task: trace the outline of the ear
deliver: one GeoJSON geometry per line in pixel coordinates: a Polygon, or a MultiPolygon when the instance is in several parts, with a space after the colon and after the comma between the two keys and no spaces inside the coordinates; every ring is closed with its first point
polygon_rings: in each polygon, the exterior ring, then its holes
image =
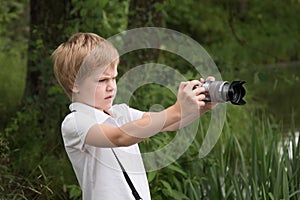
{"type": "Polygon", "coordinates": [[[70,87],[72,92],[76,94],[80,93],[79,92],[79,89],[77,85],[75,84],[71,86],[70,87]]]}

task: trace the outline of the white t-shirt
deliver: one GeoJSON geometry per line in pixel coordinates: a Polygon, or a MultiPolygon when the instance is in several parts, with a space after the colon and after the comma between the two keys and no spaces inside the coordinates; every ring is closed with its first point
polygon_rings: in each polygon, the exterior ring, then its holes
{"type": "MultiPolygon", "coordinates": [[[[119,165],[110,148],[99,148],[84,144],[85,139],[88,131],[95,123],[108,124],[114,126],[120,126],[131,121],[142,118],[143,112],[131,108],[124,104],[114,105],[110,110],[112,117],[101,111],[87,105],[80,103],[72,103],[70,106],[70,110],[74,112],[67,115],[62,123],[62,134],[66,150],[83,193],[83,200],[127,200],[134,199],[131,190],[126,181],[119,165]]],[[[150,195],[149,188],[144,166],[138,145],[137,143],[128,147],[119,147],[114,149],[119,159],[127,172],[137,191],[143,200],[151,200],[150,195]]]]}

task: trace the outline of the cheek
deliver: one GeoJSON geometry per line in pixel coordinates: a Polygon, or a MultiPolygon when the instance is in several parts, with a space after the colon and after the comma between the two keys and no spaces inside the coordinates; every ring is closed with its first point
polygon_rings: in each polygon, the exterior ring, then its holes
{"type": "Polygon", "coordinates": [[[98,92],[98,87],[94,84],[95,85],[91,84],[89,85],[85,85],[85,87],[82,87],[80,91],[80,94],[85,98],[91,99],[91,100],[95,98],[97,96],[98,92]]]}
{"type": "Polygon", "coordinates": [[[105,92],[105,88],[103,86],[99,86],[99,85],[95,88],[94,92],[94,96],[96,97],[100,97],[103,96],[104,92],[105,92]]]}
{"type": "Polygon", "coordinates": [[[99,83],[95,89],[95,93],[96,91],[97,93],[105,90],[105,87],[102,85],[100,84],[99,83]]]}

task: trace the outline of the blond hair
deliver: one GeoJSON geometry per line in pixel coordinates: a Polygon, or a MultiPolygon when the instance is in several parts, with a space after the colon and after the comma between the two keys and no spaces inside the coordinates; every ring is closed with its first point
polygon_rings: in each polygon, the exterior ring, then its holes
{"type": "Polygon", "coordinates": [[[92,33],[76,33],[70,37],[68,41],[59,45],[57,49],[52,53],[52,57],[54,65],[54,70],[55,76],[58,82],[64,90],[70,100],[72,97],[72,90],[74,85],[77,80],[87,76],[93,69],[109,65],[112,61],[117,59],[118,55],[117,50],[108,41],[96,34],[92,33]]]}

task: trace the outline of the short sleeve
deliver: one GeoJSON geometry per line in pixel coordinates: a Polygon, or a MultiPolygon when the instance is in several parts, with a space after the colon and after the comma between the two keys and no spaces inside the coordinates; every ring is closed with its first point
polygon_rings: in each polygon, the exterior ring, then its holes
{"type": "Polygon", "coordinates": [[[88,132],[91,127],[97,123],[96,119],[94,119],[91,117],[82,113],[78,112],[68,114],[62,123],[62,125],[61,129],[65,147],[78,149],[82,151],[84,150],[85,139],[88,132]]]}
{"type": "Polygon", "coordinates": [[[132,120],[137,120],[142,118],[142,117],[145,112],[132,108],[128,107],[130,115],[131,115],[132,120]]]}
{"type": "Polygon", "coordinates": [[[120,118],[125,117],[124,121],[119,125],[126,123],[136,120],[141,119],[144,113],[144,112],[141,111],[130,107],[126,104],[117,104],[119,105],[114,105],[111,111],[116,118],[120,118]]]}

